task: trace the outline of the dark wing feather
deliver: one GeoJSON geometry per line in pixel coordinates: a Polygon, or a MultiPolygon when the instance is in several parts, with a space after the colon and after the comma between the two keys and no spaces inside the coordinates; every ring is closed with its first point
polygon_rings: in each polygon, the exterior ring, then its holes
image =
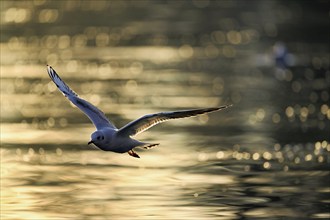
{"type": "Polygon", "coordinates": [[[57,87],[63,94],[66,97],[82,111],[84,112],[93,123],[94,125],[98,130],[105,127],[110,127],[115,129],[115,127],[107,118],[103,112],[96,107],[90,103],[78,97],[78,95],[67,85],[64,82],[58,75],[54,69],[50,66],[47,65],[47,70],[50,77],[57,87]]]}
{"type": "Polygon", "coordinates": [[[131,122],[120,129],[119,129],[118,133],[119,135],[128,136],[133,136],[138,134],[158,124],[172,119],[176,119],[195,116],[198,115],[207,113],[220,110],[232,106],[230,105],[226,105],[224,106],[213,108],[208,108],[198,109],[188,110],[169,112],[164,112],[153,114],[146,115],[136,120],[131,122]]]}

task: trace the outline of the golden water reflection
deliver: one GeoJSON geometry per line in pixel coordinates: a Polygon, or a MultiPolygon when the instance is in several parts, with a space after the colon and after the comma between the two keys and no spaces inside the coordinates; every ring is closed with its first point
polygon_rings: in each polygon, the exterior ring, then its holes
{"type": "MultiPolygon", "coordinates": [[[[140,219],[141,215],[159,219],[163,218],[167,219],[179,216],[186,219],[208,218],[211,213],[221,219],[234,219],[241,215],[252,217],[266,217],[275,216],[273,209],[268,207],[262,208],[254,208],[243,213],[237,209],[236,204],[245,205],[272,203],[270,197],[296,194],[301,199],[308,199],[316,193],[313,189],[302,188],[289,184],[293,180],[298,185],[303,184],[307,181],[313,181],[309,178],[329,176],[329,171],[298,172],[296,165],[289,165],[294,171],[287,170],[272,159],[274,155],[270,152],[264,152],[262,156],[265,162],[275,166],[267,167],[253,154],[259,165],[252,163],[248,152],[232,151],[224,151],[204,153],[188,152],[184,149],[178,150],[171,154],[168,149],[161,148],[143,152],[141,160],[128,158],[127,154],[107,154],[101,151],[90,151],[74,150],[69,147],[62,148],[33,148],[1,149],[1,156],[1,200],[3,209],[2,216],[6,219],[50,219],[81,218],[88,215],[90,219],[97,219],[101,216],[110,216],[123,219],[140,219]],[[241,160],[239,155],[245,155],[241,160]],[[204,207],[195,209],[201,205],[204,207]]],[[[279,207],[282,212],[275,215],[296,217],[300,215],[299,211],[288,207],[279,207]]],[[[315,143],[315,149],[329,149],[329,143],[325,141],[315,143]]],[[[315,166],[316,161],[306,160],[305,165],[315,166]]],[[[176,144],[182,144],[188,140],[176,140],[176,144]]],[[[174,139],[163,144],[168,146],[174,139]]],[[[285,164],[291,164],[288,160],[285,164]]],[[[238,146],[233,148],[239,150],[238,146]]],[[[276,145],[276,149],[281,148],[276,145]]]]}
{"type": "MultiPolygon", "coordinates": [[[[196,210],[191,202],[196,197],[202,197],[205,184],[214,184],[227,185],[236,182],[229,176],[217,176],[210,182],[202,174],[177,173],[177,167],[168,167],[176,161],[171,161],[171,157],[164,161],[165,157],[145,156],[143,161],[128,161],[125,156],[116,157],[109,154],[104,154],[99,151],[72,152],[68,151],[60,155],[51,152],[39,154],[29,150],[26,155],[18,155],[7,150],[2,150],[2,164],[2,175],[3,179],[1,189],[4,193],[1,200],[5,208],[1,215],[7,219],[23,218],[28,219],[42,219],[54,217],[61,218],[88,216],[96,220],[100,214],[134,219],[140,216],[149,216],[172,218],[184,210],[189,212],[193,220],[207,213],[200,210],[196,210]],[[169,202],[174,209],[168,210],[169,202]],[[73,206],[77,213],[72,213],[73,206]],[[119,162],[124,159],[127,163],[119,162]],[[14,214],[20,211],[18,215],[14,214]]],[[[190,161],[186,161],[181,167],[189,166],[190,161]]]]}
{"type": "Polygon", "coordinates": [[[35,0],[31,1],[1,1],[1,104],[1,219],[171,219],[314,218],[327,219],[329,203],[329,165],[330,157],[329,122],[330,118],[329,89],[330,82],[328,40],[328,10],[322,1],[287,4],[279,1],[108,1],[70,0],[66,1],[35,0]],[[161,144],[158,148],[138,151],[141,159],[130,158],[127,154],[108,153],[92,149],[87,143],[94,128],[88,119],[62,96],[47,75],[46,64],[52,65],[66,82],[83,98],[96,105],[119,127],[145,114],[162,111],[233,104],[230,109],[208,115],[165,123],[139,135],[136,139],[161,144]]]}

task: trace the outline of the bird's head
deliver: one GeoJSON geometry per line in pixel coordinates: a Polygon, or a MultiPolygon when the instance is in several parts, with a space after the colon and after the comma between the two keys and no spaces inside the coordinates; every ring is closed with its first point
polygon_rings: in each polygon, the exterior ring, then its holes
{"type": "Polygon", "coordinates": [[[95,131],[93,134],[92,132],[91,139],[88,143],[88,144],[92,144],[92,143],[96,145],[97,146],[102,145],[105,141],[105,137],[103,133],[104,132],[99,131],[95,131]]]}

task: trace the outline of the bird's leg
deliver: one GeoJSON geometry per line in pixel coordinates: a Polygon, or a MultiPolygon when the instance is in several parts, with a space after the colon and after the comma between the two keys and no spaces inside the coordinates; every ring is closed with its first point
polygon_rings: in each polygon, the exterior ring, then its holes
{"type": "Polygon", "coordinates": [[[140,158],[140,157],[137,153],[132,150],[129,150],[128,153],[129,155],[136,158],[140,158]]]}

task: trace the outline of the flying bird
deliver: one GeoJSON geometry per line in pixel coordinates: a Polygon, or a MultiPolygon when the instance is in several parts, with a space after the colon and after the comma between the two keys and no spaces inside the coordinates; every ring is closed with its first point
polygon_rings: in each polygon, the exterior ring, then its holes
{"type": "Polygon", "coordinates": [[[47,71],[50,77],[60,91],[90,119],[96,128],[96,131],[91,134],[91,139],[87,144],[93,144],[103,151],[110,151],[118,153],[127,153],[133,157],[140,158],[138,154],[134,150],[135,147],[151,148],[160,144],[154,144],[142,142],[132,138],[134,136],[158,124],[172,119],[176,119],[194,116],[224,109],[229,107],[232,105],[226,105],[218,107],[194,109],[188,110],[166,112],[162,112],[153,114],[148,114],[138,119],[131,122],[119,129],[114,126],[107,118],[103,112],[87,101],[79,97],[59,76],[51,66],[47,65],[47,71]]]}

